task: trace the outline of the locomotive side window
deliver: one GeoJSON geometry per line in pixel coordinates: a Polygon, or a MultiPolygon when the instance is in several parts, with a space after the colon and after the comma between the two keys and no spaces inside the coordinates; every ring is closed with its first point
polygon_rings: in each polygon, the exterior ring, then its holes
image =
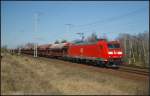
{"type": "Polygon", "coordinates": [[[120,45],[118,44],[108,44],[108,48],[120,48],[120,45]]]}

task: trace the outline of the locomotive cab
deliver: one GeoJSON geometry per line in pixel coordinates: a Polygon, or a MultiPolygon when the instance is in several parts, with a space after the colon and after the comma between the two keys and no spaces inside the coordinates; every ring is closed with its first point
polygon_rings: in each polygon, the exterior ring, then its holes
{"type": "Polygon", "coordinates": [[[117,67],[121,64],[123,55],[120,45],[119,41],[110,41],[112,42],[108,42],[107,47],[108,45],[108,60],[109,62],[108,61],[108,66],[115,67],[117,67]]]}

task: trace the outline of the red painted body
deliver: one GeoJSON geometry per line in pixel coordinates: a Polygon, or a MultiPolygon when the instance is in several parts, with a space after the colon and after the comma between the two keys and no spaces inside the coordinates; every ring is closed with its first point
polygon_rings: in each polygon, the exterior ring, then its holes
{"type": "MultiPolygon", "coordinates": [[[[96,43],[92,44],[74,44],[70,45],[68,51],[68,55],[71,57],[80,58],[99,59],[106,61],[110,60],[108,59],[118,58],[122,58],[122,54],[118,54],[116,53],[121,52],[123,51],[119,48],[111,48],[113,49],[108,48],[108,42],[104,40],[101,40],[96,43]],[[108,52],[112,52],[112,54],[108,54],[108,52]]],[[[117,43],[119,42],[110,42],[110,44],[117,43]]]]}

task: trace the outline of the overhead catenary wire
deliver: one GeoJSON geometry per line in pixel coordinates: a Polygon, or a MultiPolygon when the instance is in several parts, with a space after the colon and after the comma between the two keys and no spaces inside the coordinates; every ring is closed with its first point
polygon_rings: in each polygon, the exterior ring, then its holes
{"type": "MultiPolygon", "coordinates": [[[[99,20],[91,23],[86,24],[78,25],[75,26],[74,24],[74,29],[79,29],[77,30],[82,29],[84,28],[82,27],[89,26],[95,25],[96,27],[96,23],[98,25],[100,23],[106,23],[118,20],[128,16],[136,15],[134,14],[137,13],[144,11],[142,10],[147,8],[141,8],[139,9],[138,9],[134,11],[127,13],[117,16],[103,20],[99,20]]],[[[87,28],[86,27],[86,29],[87,29],[87,28]]]]}

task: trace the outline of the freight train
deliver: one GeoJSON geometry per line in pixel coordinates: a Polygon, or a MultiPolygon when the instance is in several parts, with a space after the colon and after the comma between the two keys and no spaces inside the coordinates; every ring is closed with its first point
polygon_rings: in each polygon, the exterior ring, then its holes
{"type": "MultiPolygon", "coordinates": [[[[119,41],[108,41],[104,39],[99,39],[98,41],[94,42],[88,42],[72,43],[68,43],[50,44],[41,45],[37,47],[37,54],[38,56],[42,56],[54,58],[60,58],[64,60],[75,62],[92,62],[91,64],[108,67],[119,68],[119,67],[122,63],[123,54],[122,49],[120,46],[120,45],[119,41]]],[[[20,53],[29,54],[33,55],[34,53],[34,49],[32,48],[22,48],[20,53]]],[[[17,48],[15,51],[18,52],[17,48]]]]}

